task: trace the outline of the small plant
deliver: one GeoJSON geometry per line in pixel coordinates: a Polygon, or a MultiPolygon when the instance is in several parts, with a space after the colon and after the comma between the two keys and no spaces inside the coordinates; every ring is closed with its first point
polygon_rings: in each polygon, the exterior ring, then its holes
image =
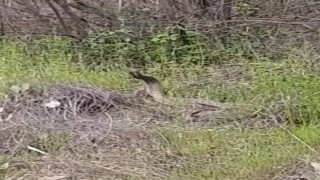
{"type": "Polygon", "coordinates": [[[59,151],[60,149],[65,147],[69,140],[71,140],[71,136],[67,134],[63,133],[53,135],[53,134],[42,133],[37,136],[37,138],[34,138],[33,142],[29,144],[31,145],[29,146],[35,147],[41,150],[49,153],[59,151]]]}
{"type": "Polygon", "coordinates": [[[10,90],[15,93],[18,94],[19,93],[23,93],[30,89],[30,85],[26,83],[23,83],[21,86],[21,87],[15,85],[10,87],[10,90]]]}
{"type": "Polygon", "coordinates": [[[203,64],[208,58],[206,51],[207,48],[205,44],[201,42],[201,38],[200,34],[183,27],[179,26],[175,26],[171,27],[167,27],[164,32],[158,34],[153,36],[150,41],[151,42],[149,51],[152,61],[158,63],[171,64],[173,63],[189,65],[194,64],[203,64]]]}
{"type": "Polygon", "coordinates": [[[129,29],[122,29],[118,30],[106,32],[103,32],[91,35],[89,38],[85,39],[82,43],[78,44],[74,50],[75,56],[79,59],[77,60],[83,63],[92,65],[97,66],[101,65],[122,63],[126,64],[127,61],[131,61],[132,59],[139,58],[139,54],[137,51],[137,45],[133,41],[132,31],[129,29]]]}
{"type": "Polygon", "coordinates": [[[239,14],[243,16],[251,16],[259,12],[260,9],[251,4],[244,2],[239,2],[238,4],[237,2],[236,9],[238,13],[239,14]]]}

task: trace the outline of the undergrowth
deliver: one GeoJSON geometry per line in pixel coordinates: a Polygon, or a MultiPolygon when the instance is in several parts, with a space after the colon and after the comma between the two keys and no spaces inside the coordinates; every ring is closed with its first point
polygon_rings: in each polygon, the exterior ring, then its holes
{"type": "MultiPolygon", "coordinates": [[[[277,127],[263,130],[249,129],[243,127],[224,129],[213,128],[208,130],[184,129],[174,127],[158,128],[165,140],[161,146],[163,152],[173,155],[180,160],[178,164],[171,165],[168,175],[169,179],[250,179],[250,174],[259,170],[287,162],[292,159],[319,151],[320,139],[320,134],[318,130],[320,115],[319,79],[310,63],[301,60],[299,56],[289,56],[278,61],[271,60],[267,58],[247,59],[239,49],[225,49],[212,45],[203,44],[197,34],[193,34],[187,39],[191,44],[182,44],[183,40],[175,34],[165,33],[156,35],[145,42],[129,38],[130,31],[117,31],[90,38],[79,44],[60,38],[51,39],[43,38],[35,40],[5,39],[0,43],[0,83],[1,95],[5,95],[11,86],[28,83],[32,86],[44,86],[51,83],[86,83],[123,92],[131,91],[139,85],[128,77],[127,72],[133,68],[140,68],[146,73],[154,76],[161,80],[170,96],[197,97],[216,99],[227,102],[234,102],[246,106],[233,119],[240,120],[255,114],[258,119],[273,115],[281,110],[281,117],[291,123],[288,128],[289,132],[277,127]],[[90,68],[93,62],[97,63],[95,68],[90,68]]],[[[43,146],[53,151],[65,143],[64,139],[57,140],[51,137],[51,141],[41,142],[43,146]]],[[[0,163],[10,162],[10,157],[3,154],[0,158],[0,163]]],[[[6,171],[0,171],[1,177],[6,171]]],[[[293,48],[291,54],[297,53],[293,48]]]]}

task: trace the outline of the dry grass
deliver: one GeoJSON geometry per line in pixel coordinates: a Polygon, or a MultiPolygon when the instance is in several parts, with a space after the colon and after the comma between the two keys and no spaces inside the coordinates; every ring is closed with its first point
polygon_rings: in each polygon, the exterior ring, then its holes
{"type": "Polygon", "coordinates": [[[1,115],[6,115],[1,123],[1,153],[11,157],[5,178],[23,175],[23,179],[33,179],[37,177],[55,175],[65,175],[73,177],[97,179],[105,177],[122,178],[134,177],[145,178],[163,178],[167,171],[156,162],[164,159],[163,153],[153,145],[160,145],[161,138],[149,128],[149,123],[156,116],[159,121],[161,117],[168,118],[160,111],[148,111],[137,103],[134,98],[91,87],[64,86],[60,85],[48,88],[44,91],[28,90],[26,92],[10,95],[8,100],[2,106],[4,110],[1,115]],[[60,105],[53,108],[45,107],[45,101],[60,101],[60,105]],[[42,151],[40,152],[30,151],[30,146],[42,151]]]}
{"type": "Polygon", "coordinates": [[[166,161],[165,153],[159,149],[161,138],[150,127],[151,123],[168,121],[170,117],[162,111],[143,104],[132,95],[124,95],[93,87],[62,85],[56,85],[40,90],[32,89],[19,93],[12,93],[8,95],[8,99],[2,104],[3,114],[1,137],[1,152],[13,157],[10,162],[7,177],[15,175],[16,171],[9,172],[13,169],[19,169],[19,174],[24,171],[24,179],[31,179],[45,175],[69,175],[76,174],[77,178],[91,177],[95,179],[104,177],[125,178],[133,177],[146,178],[163,178],[166,173],[166,169],[158,165],[159,161],[166,161]],[[40,154],[27,150],[28,145],[45,152],[45,157],[40,154]],[[62,103],[54,108],[44,106],[49,101],[57,101],[62,103]],[[24,156],[28,156],[28,162],[20,158],[24,156]]]}

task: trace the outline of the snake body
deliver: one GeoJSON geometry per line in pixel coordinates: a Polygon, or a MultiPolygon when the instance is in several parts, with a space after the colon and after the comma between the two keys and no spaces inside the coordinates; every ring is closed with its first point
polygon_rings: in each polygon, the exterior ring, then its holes
{"type": "Polygon", "coordinates": [[[161,103],[173,105],[173,104],[182,103],[185,105],[197,105],[211,107],[220,108],[226,105],[221,103],[211,101],[209,100],[198,99],[182,98],[167,97],[164,92],[164,88],[158,79],[154,78],[154,77],[141,74],[139,71],[135,71],[137,72],[130,72],[129,74],[134,78],[143,81],[145,86],[144,86],[146,93],[156,101],[161,103]]]}

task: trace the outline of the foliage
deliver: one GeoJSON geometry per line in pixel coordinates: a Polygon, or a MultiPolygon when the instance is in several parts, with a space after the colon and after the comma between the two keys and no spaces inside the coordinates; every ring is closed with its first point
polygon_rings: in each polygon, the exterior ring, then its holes
{"type": "Polygon", "coordinates": [[[177,26],[170,26],[165,29],[165,31],[157,32],[148,37],[141,38],[133,30],[124,28],[120,30],[111,31],[102,33],[94,34],[80,43],[74,44],[72,49],[74,61],[87,64],[91,67],[96,67],[107,66],[111,64],[116,64],[120,63],[135,67],[153,66],[155,64],[161,64],[166,67],[178,64],[186,66],[195,65],[207,65],[232,59],[240,58],[245,54],[241,51],[244,47],[237,44],[226,49],[218,45],[220,44],[211,44],[200,34],[195,30],[190,29],[177,26]]]}

